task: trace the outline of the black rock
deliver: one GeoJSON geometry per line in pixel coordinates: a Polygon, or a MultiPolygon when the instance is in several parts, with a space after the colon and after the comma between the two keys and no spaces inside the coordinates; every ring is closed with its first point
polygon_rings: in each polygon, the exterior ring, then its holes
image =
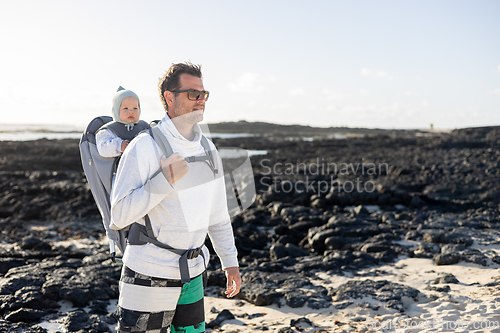
{"type": "Polygon", "coordinates": [[[500,256],[496,255],[495,254],[492,258],[492,262],[497,263],[495,264],[500,264],[500,256]]]}
{"type": "Polygon", "coordinates": [[[5,276],[0,282],[0,295],[11,294],[15,293],[16,291],[29,286],[36,286],[41,287],[45,281],[45,277],[43,273],[44,272],[33,270],[30,272],[21,272],[17,273],[15,269],[26,267],[22,266],[20,267],[12,268],[5,276]]]}
{"type": "Polygon", "coordinates": [[[335,304],[334,307],[339,310],[345,309],[346,308],[354,303],[353,301],[345,301],[338,304],[335,304]]]}
{"type": "Polygon", "coordinates": [[[461,253],[462,255],[462,260],[484,266],[488,266],[488,258],[484,253],[479,250],[475,249],[467,249],[461,253]]]}
{"type": "Polygon", "coordinates": [[[39,321],[42,317],[48,314],[48,312],[41,310],[21,308],[17,310],[10,313],[6,316],[5,317],[6,320],[13,322],[35,322],[39,321]]]}
{"type": "Polygon", "coordinates": [[[337,234],[339,233],[335,230],[331,229],[322,230],[317,228],[314,228],[309,230],[308,237],[308,245],[316,252],[322,254],[326,248],[325,240],[330,237],[339,235],[337,234]]]}
{"type": "Polygon", "coordinates": [[[47,330],[38,326],[29,327],[29,324],[21,322],[19,323],[15,323],[1,319],[0,320],[0,332],[11,333],[47,333],[47,330]]]}
{"type": "Polygon", "coordinates": [[[456,253],[458,253],[465,250],[465,245],[463,244],[446,244],[442,246],[441,247],[441,254],[456,253]]]}
{"type": "Polygon", "coordinates": [[[391,307],[403,311],[402,297],[408,297],[413,299],[417,297],[419,293],[417,289],[397,283],[394,283],[384,280],[379,281],[365,280],[363,281],[350,281],[336,288],[330,290],[328,295],[331,295],[334,301],[348,300],[350,298],[361,298],[365,296],[372,296],[373,298],[382,302],[387,302],[387,307],[391,307]]]}
{"type": "Polygon", "coordinates": [[[209,322],[206,326],[206,327],[211,328],[220,327],[222,323],[223,322],[227,320],[235,319],[234,315],[228,310],[227,309],[223,309],[217,316],[216,319],[213,320],[209,322]]]}
{"type": "Polygon", "coordinates": [[[304,291],[300,290],[296,290],[288,292],[285,295],[286,304],[292,308],[297,308],[301,307],[305,305],[309,298],[307,294],[304,291]]]}
{"type": "Polygon", "coordinates": [[[282,327],[284,328],[280,328],[278,332],[279,333],[295,333],[295,331],[290,327],[282,327]]]}
{"type": "Polygon", "coordinates": [[[240,294],[240,298],[244,299],[253,304],[258,306],[262,306],[269,305],[276,301],[284,295],[280,292],[277,292],[273,290],[262,285],[251,285],[249,286],[245,286],[241,288],[240,294]]]}
{"type": "Polygon", "coordinates": [[[354,212],[355,214],[362,215],[369,215],[369,211],[364,206],[360,205],[356,207],[355,206],[354,212]]]}
{"type": "Polygon", "coordinates": [[[302,318],[295,319],[291,319],[290,324],[290,326],[297,327],[301,327],[302,329],[302,325],[305,324],[309,326],[314,326],[314,325],[309,319],[305,317],[300,317],[302,318]]]}
{"type": "MultiPolygon", "coordinates": [[[[52,309],[61,307],[58,303],[52,300],[45,298],[41,292],[41,288],[37,286],[26,286],[17,291],[14,295],[10,296],[8,302],[3,302],[0,306],[0,313],[6,311],[12,311],[16,310],[20,308],[26,308],[42,310],[52,309]]],[[[4,298],[6,296],[0,296],[0,298],[4,298]]]]}
{"type": "Polygon", "coordinates": [[[255,318],[259,318],[264,316],[264,314],[262,313],[257,313],[253,314],[245,314],[242,316],[250,320],[255,318]]]}
{"type": "Polygon", "coordinates": [[[443,240],[445,233],[444,231],[432,229],[422,231],[423,235],[423,238],[424,242],[431,243],[441,243],[445,242],[443,240]]]}
{"type": "Polygon", "coordinates": [[[339,236],[332,236],[325,239],[324,244],[326,248],[326,250],[338,250],[342,249],[345,243],[344,242],[344,238],[339,236]]]}
{"type": "Polygon", "coordinates": [[[427,290],[439,292],[448,292],[452,289],[447,285],[441,287],[431,286],[427,286],[425,289],[427,290]]]}
{"type": "Polygon", "coordinates": [[[23,238],[19,246],[23,249],[35,249],[39,250],[42,249],[47,250],[51,249],[51,246],[37,237],[33,237],[30,236],[23,238]]]}
{"type": "Polygon", "coordinates": [[[462,255],[459,253],[447,253],[445,254],[438,254],[434,255],[433,260],[434,264],[437,265],[450,265],[458,263],[462,259],[462,255]]]}
{"type": "Polygon", "coordinates": [[[105,301],[103,301],[96,300],[94,301],[93,301],[91,307],[90,305],[90,309],[89,313],[92,314],[102,315],[106,315],[109,313],[107,309],[109,302],[105,301]]]}
{"type": "Polygon", "coordinates": [[[419,208],[425,206],[427,203],[418,196],[412,196],[410,204],[410,207],[417,208],[419,208]]]}
{"type": "Polygon", "coordinates": [[[315,310],[327,308],[331,306],[332,304],[331,297],[330,297],[326,295],[322,295],[320,296],[312,296],[308,299],[307,303],[307,307],[308,307],[315,310]]]}
{"type": "Polygon", "coordinates": [[[59,298],[62,299],[68,300],[72,302],[74,306],[79,307],[83,307],[89,304],[93,297],[92,293],[89,289],[82,286],[76,285],[71,285],[71,284],[62,287],[59,291],[59,298]]]}
{"type": "Polygon", "coordinates": [[[453,274],[449,273],[445,274],[444,275],[437,278],[431,283],[435,284],[447,284],[449,283],[458,284],[459,282],[453,274]]]}
{"type": "Polygon", "coordinates": [[[0,258],[0,276],[4,275],[6,273],[12,268],[22,266],[27,262],[23,259],[17,258],[0,258]]]}
{"type": "Polygon", "coordinates": [[[381,252],[391,250],[390,245],[389,245],[385,243],[366,243],[361,247],[361,251],[367,253],[381,252]]]}
{"type": "Polygon", "coordinates": [[[441,249],[440,249],[439,245],[431,243],[420,243],[418,249],[414,251],[414,253],[415,257],[422,258],[431,258],[436,254],[440,253],[441,249]]]}
{"type": "Polygon", "coordinates": [[[61,326],[69,332],[75,332],[81,330],[88,330],[92,323],[89,314],[83,310],[74,310],[76,311],[69,312],[62,322],[61,326]]]}
{"type": "Polygon", "coordinates": [[[278,245],[274,244],[270,249],[271,259],[276,260],[281,258],[288,257],[288,256],[294,258],[304,256],[306,256],[310,254],[308,250],[303,249],[296,245],[288,243],[284,246],[282,245],[278,245]]]}
{"type": "Polygon", "coordinates": [[[291,244],[298,245],[305,235],[301,233],[295,233],[289,230],[288,234],[279,236],[275,243],[277,245],[284,245],[291,244]]]}
{"type": "Polygon", "coordinates": [[[220,270],[216,270],[218,271],[208,271],[208,286],[213,286],[226,287],[226,277],[224,272],[220,270]]]}
{"type": "Polygon", "coordinates": [[[378,311],[380,307],[379,305],[370,303],[366,301],[365,301],[357,304],[356,305],[357,308],[367,309],[371,309],[375,311],[378,311]]]}

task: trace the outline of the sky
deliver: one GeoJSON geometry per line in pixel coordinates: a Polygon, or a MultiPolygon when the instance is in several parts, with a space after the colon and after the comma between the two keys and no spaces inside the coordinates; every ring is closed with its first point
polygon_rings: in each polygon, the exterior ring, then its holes
{"type": "Polygon", "coordinates": [[[137,93],[141,100],[142,120],[162,119],[164,112],[157,91],[157,83],[171,64],[188,61],[202,65],[204,87],[211,92],[204,113],[208,123],[243,120],[328,127],[417,128],[453,129],[466,127],[500,125],[500,1],[417,0],[231,1],[146,1],[82,1],[66,0],[22,1],[0,0],[0,124],[70,124],[84,127],[94,116],[111,115],[111,99],[120,85],[137,93]]]}

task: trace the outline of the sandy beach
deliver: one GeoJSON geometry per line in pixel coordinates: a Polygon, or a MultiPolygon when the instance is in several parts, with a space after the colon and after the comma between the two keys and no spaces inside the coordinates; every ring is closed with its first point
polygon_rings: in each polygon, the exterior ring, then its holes
{"type": "MultiPolygon", "coordinates": [[[[350,281],[383,280],[400,283],[422,291],[417,298],[404,300],[404,312],[388,308],[383,303],[369,296],[332,303],[327,309],[313,310],[307,307],[293,308],[285,304],[264,306],[256,306],[239,298],[229,299],[219,295],[219,288],[209,287],[206,292],[205,305],[208,323],[212,322],[224,310],[228,311],[235,317],[220,322],[215,328],[207,328],[207,332],[238,332],[242,333],[260,331],[283,332],[446,332],[500,332],[500,273],[500,264],[493,264],[486,268],[478,265],[469,263],[441,266],[434,265],[431,259],[421,258],[401,258],[393,263],[374,267],[360,271],[356,274],[334,275],[318,272],[316,283],[322,286],[335,288],[350,281]],[[452,274],[458,282],[450,283],[434,281],[452,274]]],[[[60,327],[63,319],[56,319],[39,324],[50,333],[61,332],[60,327]]],[[[481,246],[474,243],[473,247],[500,252],[497,245],[481,246]]],[[[84,248],[89,246],[87,242],[73,241],[70,245],[84,248]]],[[[65,312],[75,310],[69,302],[63,303],[65,312]]],[[[110,312],[116,305],[116,301],[109,305],[110,312]]],[[[101,243],[105,244],[106,240],[102,238],[101,243]]],[[[114,332],[112,324],[109,329],[114,332]]]]}
{"type": "MultiPolygon", "coordinates": [[[[266,327],[271,331],[294,329],[288,332],[463,332],[500,332],[500,292],[497,285],[500,279],[499,264],[486,268],[473,264],[457,264],[449,266],[435,266],[430,259],[416,258],[402,258],[395,263],[372,268],[359,272],[357,276],[334,276],[326,274],[319,274],[320,283],[324,286],[336,287],[351,280],[386,280],[407,285],[422,291],[416,299],[406,299],[404,312],[385,308],[383,303],[376,301],[371,297],[353,298],[348,301],[349,305],[343,309],[337,309],[347,301],[335,303],[330,307],[317,312],[306,307],[297,309],[284,305],[280,307],[276,305],[259,307],[240,300],[231,300],[214,297],[206,297],[206,309],[229,310],[237,318],[223,322],[220,328],[213,329],[214,332],[254,332],[266,327]],[[450,273],[460,282],[433,284],[433,281],[450,273]],[[425,288],[444,288],[450,286],[450,291],[442,292],[425,288]]],[[[211,313],[207,315],[208,321],[216,318],[216,314],[211,313]]]]}

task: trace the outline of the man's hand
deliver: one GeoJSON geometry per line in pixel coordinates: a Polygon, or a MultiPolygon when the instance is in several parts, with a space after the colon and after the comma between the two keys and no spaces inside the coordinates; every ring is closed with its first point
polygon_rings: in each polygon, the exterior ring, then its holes
{"type": "Polygon", "coordinates": [[[123,140],[121,144],[121,150],[123,153],[126,147],[127,147],[130,142],[129,140],[123,140]]]}
{"type": "Polygon", "coordinates": [[[179,153],[175,153],[166,158],[164,154],[161,158],[160,163],[162,169],[162,173],[170,184],[171,184],[185,176],[189,168],[186,161],[181,157],[179,153]]]}
{"type": "Polygon", "coordinates": [[[240,290],[241,284],[241,276],[238,267],[229,267],[225,270],[227,281],[227,288],[225,292],[225,293],[229,299],[230,298],[238,294],[240,290]]]}

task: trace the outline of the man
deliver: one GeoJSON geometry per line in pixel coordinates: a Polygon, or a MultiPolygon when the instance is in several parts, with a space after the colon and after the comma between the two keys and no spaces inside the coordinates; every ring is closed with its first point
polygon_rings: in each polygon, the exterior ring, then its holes
{"type": "Polygon", "coordinates": [[[175,153],[167,158],[150,135],[144,132],[130,143],[122,156],[111,196],[111,208],[112,224],[113,228],[123,228],[135,222],[147,226],[144,216],[148,215],[154,237],[161,243],[176,249],[201,249],[201,254],[187,261],[190,282],[180,281],[183,275],[179,255],[151,243],[140,245],[128,245],[123,256],[124,265],[120,282],[120,294],[117,312],[119,319],[119,332],[168,332],[169,327],[174,332],[205,332],[205,325],[202,274],[205,270],[209,256],[208,250],[203,244],[208,234],[226,272],[227,282],[226,296],[233,297],[239,292],[241,283],[234,237],[227,209],[224,179],[221,169],[222,163],[213,143],[209,142],[218,169],[217,173],[204,162],[187,163],[185,157],[207,155],[201,144],[201,130],[198,124],[203,118],[205,106],[209,93],[204,90],[201,68],[190,63],[172,65],[159,83],[160,96],[167,113],[158,126],[175,153]]]}

